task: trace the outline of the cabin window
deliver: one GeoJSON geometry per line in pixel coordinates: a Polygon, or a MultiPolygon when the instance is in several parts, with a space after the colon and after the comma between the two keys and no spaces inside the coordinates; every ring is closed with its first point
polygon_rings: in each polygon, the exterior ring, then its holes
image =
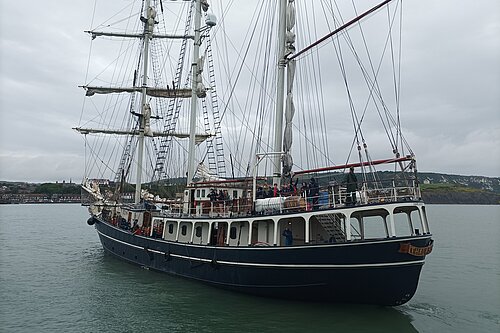
{"type": "Polygon", "coordinates": [[[202,190],[201,191],[201,197],[204,197],[202,198],[206,197],[206,190],[204,189],[202,190]]]}
{"type": "Polygon", "coordinates": [[[236,239],[237,235],[236,237],[237,233],[237,228],[235,227],[231,227],[230,230],[230,238],[232,239],[236,239]]]}
{"type": "Polygon", "coordinates": [[[195,233],[196,237],[201,237],[202,235],[202,228],[201,226],[197,226],[195,230],[195,233]]]}
{"type": "Polygon", "coordinates": [[[187,234],[187,226],[185,225],[184,224],[181,228],[181,234],[184,236],[188,235],[187,234]]]}
{"type": "Polygon", "coordinates": [[[411,222],[412,225],[414,234],[418,235],[423,233],[424,228],[423,223],[424,225],[424,221],[422,221],[421,217],[418,210],[415,210],[411,212],[410,216],[412,223],[411,222]]]}
{"type": "MultiPolygon", "coordinates": [[[[382,216],[370,216],[363,218],[364,228],[364,237],[367,239],[379,238],[383,238],[388,237],[388,231],[389,217],[387,217],[387,225],[382,216]]],[[[356,225],[357,221],[351,218],[351,225],[356,225]]]]}
{"type": "Polygon", "coordinates": [[[199,188],[196,192],[196,197],[199,198],[200,196],[200,192],[199,188]]]}
{"type": "Polygon", "coordinates": [[[407,236],[411,235],[414,231],[410,224],[410,219],[408,214],[404,213],[395,213],[394,216],[394,220],[396,236],[407,236]]]}
{"type": "Polygon", "coordinates": [[[168,226],[168,232],[169,234],[173,234],[174,230],[174,226],[171,222],[168,226]]]}

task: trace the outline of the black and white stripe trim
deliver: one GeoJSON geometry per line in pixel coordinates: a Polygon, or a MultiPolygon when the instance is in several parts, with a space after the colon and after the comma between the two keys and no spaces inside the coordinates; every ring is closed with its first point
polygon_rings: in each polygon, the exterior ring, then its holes
{"type": "MultiPolygon", "coordinates": [[[[423,265],[426,260],[420,260],[400,262],[379,263],[357,264],[275,264],[257,263],[243,262],[216,260],[217,264],[231,265],[235,266],[258,267],[290,268],[311,269],[338,268],[367,268],[388,267],[414,265],[423,265]]],[[[166,255],[177,258],[194,261],[210,263],[214,260],[202,258],[170,253],[160,251],[139,246],[122,241],[105,234],[97,230],[98,233],[102,236],[125,245],[138,249],[145,250],[152,253],[155,253],[166,256],[166,255]]]]}

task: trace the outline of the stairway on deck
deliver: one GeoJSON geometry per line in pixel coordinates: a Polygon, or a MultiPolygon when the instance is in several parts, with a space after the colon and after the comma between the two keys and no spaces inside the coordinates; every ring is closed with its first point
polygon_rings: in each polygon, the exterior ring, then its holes
{"type": "Polygon", "coordinates": [[[345,242],[346,238],[345,233],[342,228],[342,220],[340,216],[336,214],[325,214],[321,215],[314,216],[320,224],[328,234],[330,238],[334,237],[335,242],[345,242]]]}

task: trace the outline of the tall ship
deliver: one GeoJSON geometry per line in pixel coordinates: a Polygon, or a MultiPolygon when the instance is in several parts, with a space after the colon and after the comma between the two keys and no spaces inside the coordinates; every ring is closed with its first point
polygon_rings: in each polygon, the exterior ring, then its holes
{"type": "Polygon", "coordinates": [[[415,294],[426,256],[432,251],[433,242],[417,176],[416,157],[403,133],[402,117],[403,17],[401,0],[352,2],[275,0],[241,1],[192,0],[188,1],[133,0],[96,5],[89,34],[91,40],[84,99],[79,125],[73,129],[82,134],[85,151],[85,174],[82,183],[82,202],[91,214],[87,223],[94,227],[105,251],[120,259],[150,269],[206,283],[221,288],[261,296],[310,301],[363,303],[393,306],[407,303],[415,294]]]}

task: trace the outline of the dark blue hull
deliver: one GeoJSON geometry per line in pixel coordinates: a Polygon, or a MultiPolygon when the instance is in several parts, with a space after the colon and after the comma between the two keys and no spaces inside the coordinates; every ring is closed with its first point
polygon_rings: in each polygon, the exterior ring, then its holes
{"type": "Polygon", "coordinates": [[[425,257],[412,255],[400,251],[401,245],[409,243],[416,247],[422,248],[432,244],[431,235],[418,236],[332,244],[283,247],[229,247],[196,245],[172,242],[137,236],[94,218],[96,228],[103,246],[105,250],[127,261],[152,269],[204,282],[227,289],[261,296],[316,301],[378,304],[391,306],[406,303],[415,293],[425,257]]]}

